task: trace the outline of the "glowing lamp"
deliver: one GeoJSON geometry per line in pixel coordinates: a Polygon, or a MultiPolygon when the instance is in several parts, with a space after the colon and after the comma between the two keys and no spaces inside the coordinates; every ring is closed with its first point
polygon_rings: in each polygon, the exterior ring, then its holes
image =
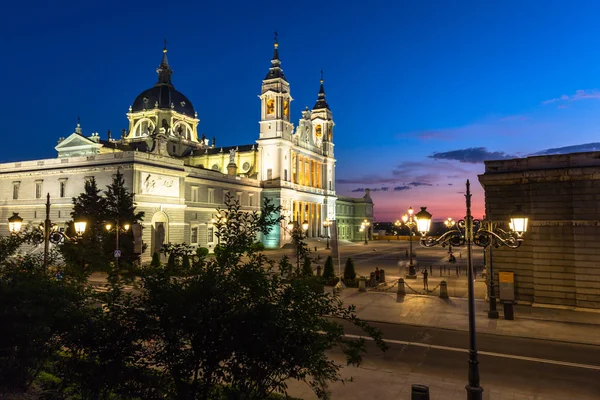
{"type": "Polygon", "coordinates": [[[516,211],[511,216],[509,226],[512,231],[520,238],[527,231],[528,223],[528,218],[522,211],[519,206],[516,211]]]}
{"type": "Polygon", "coordinates": [[[80,236],[85,232],[86,226],[87,224],[85,220],[79,219],[80,220],[76,220],[74,224],[76,234],[80,236]]]}
{"type": "MultiPolygon", "coordinates": [[[[432,216],[433,215],[426,211],[426,207],[421,207],[421,211],[416,214],[415,215],[417,225],[417,229],[423,237],[429,232],[431,223],[432,216]]],[[[410,208],[409,211],[410,214],[410,208]]]]}
{"type": "Polygon", "coordinates": [[[302,224],[302,228],[305,232],[308,229],[309,225],[307,220],[305,220],[302,224]]]}
{"type": "Polygon", "coordinates": [[[23,219],[17,214],[19,213],[13,213],[12,217],[8,218],[9,224],[9,229],[10,233],[16,234],[16,233],[20,232],[22,225],[23,219]]]}

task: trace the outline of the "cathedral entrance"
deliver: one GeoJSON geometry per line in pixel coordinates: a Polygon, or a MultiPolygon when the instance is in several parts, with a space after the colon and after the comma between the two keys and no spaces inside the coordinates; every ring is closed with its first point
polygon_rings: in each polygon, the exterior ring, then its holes
{"type": "Polygon", "coordinates": [[[153,215],[152,219],[151,228],[151,250],[153,255],[156,252],[160,254],[161,249],[163,248],[164,244],[168,242],[168,219],[167,215],[163,212],[158,212],[153,215]]]}

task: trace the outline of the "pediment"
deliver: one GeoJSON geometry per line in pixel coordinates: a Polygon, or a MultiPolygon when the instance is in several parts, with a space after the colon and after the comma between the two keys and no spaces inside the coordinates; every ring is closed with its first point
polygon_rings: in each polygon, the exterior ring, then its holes
{"type": "Polygon", "coordinates": [[[68,137],[60,142],[55,148],[58,153],[59,157],[86,156],[98,154],[103,145],[81,135],[77,133],[73,133],[68,137]]]}

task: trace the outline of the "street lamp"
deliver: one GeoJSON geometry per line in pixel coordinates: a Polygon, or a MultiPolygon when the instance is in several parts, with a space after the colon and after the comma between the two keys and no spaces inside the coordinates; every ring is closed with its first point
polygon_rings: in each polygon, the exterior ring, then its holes
{"type": "Polygon", "coordinates": [[[512,248],[518,248],[522,241],[522,236],[527,227],[527,218],[520,216],[511,221],[512,232],[507,232],[502,230],[492,231],[489,225],[485,226],[483,221],[473,219],[471,212],[471,196],[469,179],[466,183],[466,218],[457,222],[457,228],[453,229],[439,237],[426,236],[429,230],[432,215],[426,211],[426,207],[422,207],[422,211],[417,215],[419,224],[418,230],[421,234],[421,245],[428,247],[439,245],[467,246],[468,291],[469,331],[469,361],[468,384],[466,388],[468,400],[481,400],[483,389],[480,385],[478,362],[478,356],[476,346],[476,334],[474,300],[474,278],[472,262],[472,243],[484,247],[497,242],[512,248]]]}
{"type": "Polygon", "coordinates": [[[303,234],[308,230],[309,224],[306,219],[300,226],[296,221],[289,221],[288,226],[292,233],[292,237],[295,242],[296,246],[297,266],[297,272],[299,275],[300,269],[300,252],[301,242],[304,238],[303,234]]]}
{"type": "Polygon", "coordinates": [[[409,263],[409,272],[406,278],[409,279],[417,279],[415,268],[413,264],[413,255],[412,238],[413,234],[412,232],[413,228],[417,226],[417,222],[415,217],[413,214],[414,212],[411,206],[408,208],[407,213],[403,214],[402,219],[403,223],[409,230],[409,250],[410,254],[409,263]]]}
{"type": "Polygon", "coordinates": [[[8,217],[9,225],[9,232],[12,234],[16,234],[20,232],[23,220],[18,214],[13,212],[13,216],[9,218],[8,217]]]}
{"type": "Polygon", "coordinates": [[[456,222],[450,217],[448,217],[447,220],[444,221],[444,226],[445,224],[446,228],[450,229],[454,226],[456,222]]]}
{"type": "MultiPolygon", "coordinates": [[[[129,230],[130,224],[126,223],[121,226],[118,218],[116,224],[114,228],[116,235],[116,241],[114,254],[115,262],[115,270],[118,271],[119,269],[119,260],[121,256],[120,245],[120,233],[121,231],[125,232],[129,230]]],[[[105,229],[110,232],[113,228],[113,226],[110,222],[105,224],[105,229]]]]}
{"type": "Polygon", "coordinates": [[[325,226],[326,232],[326,239],[327,237],[326,245],[326,249],[328,250],[330,249],[329,242],[329,228],[333,222],[328,219],[326,219],[323,223],[324,228],[325,226]]]}
{"type": "MultiPolygon", "coordinates": [[[[66,234],[58,230],[56,225],[51,223],[50,216],[50,195],[48,192],[46,199],[46,210],[45,221],[38,226],[43,233],[42,240],[44,244],[43,263],[44,270],[47,270],[48,264],[49,243],[57,244],[61,243],[65,240],[75,241],[81,237],[85,231],[86,227],[86,221],[80,218],[75,221],[75,225],[76,237],[70,237],[66,234]]],[[[18,214],[13,212],[13,216],[8,219],[9,223],[9,231],[13,234],[18,234],[21,230],[23,219],[18,214]]],[[[37,240],[34,242],[38,243],[41,241],[37,240]]]]}
{"type": "Polygon", "coordinates": [[[370,223],[366,218],[361,224],[361,229],[364,230],[365,236],[364,244],[367,245],[368,243],[368,234],[370,223]]]}

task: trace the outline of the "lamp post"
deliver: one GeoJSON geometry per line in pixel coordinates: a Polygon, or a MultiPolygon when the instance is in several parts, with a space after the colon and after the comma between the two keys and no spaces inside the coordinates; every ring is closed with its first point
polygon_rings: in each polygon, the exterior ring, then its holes
{"type": "Polygon", "coordinates": [[[399,237],[399,230],[402,224],[399,219],[394,222],[394,226],[396,227],[396,232],[395,232],[397,237],[397,241],[399,237]]]}
{"type": "MultiPolygon", "coordinates": [[[[121,256],[120,245],[120,233],[122,229],[124,233],[130,229],[130,224],[126,223],[121,226],[118,218],[116,224],[114,228],[116,235],[116,239],[114,255],[115,261],[115,270],[118,271],[119,269],[119,260],[121,256]]],[[[113,227],[111,223],[106,223],[105,226],[106,230],[110,232],[113,227]]]]}
{"type": "Polygon", "coordinates": [[[483,226],[482,221],[473,219],[471,212],[471,196],[469,179],[466,183],[466,218],[457,222],[457,227],[437,238],[428,236],[432,215],[426,211],[426,207],[422,207],[420,212],[416,215],[417,219],[418,229],[421,235],[421,245],[428,247],[439,245],[445,246],[447,244],[455,246],[467,245],[468,290],[469,336],[468,383],[466,387],[468,400],[481,400],[483,389],[480,385],[478,362],[478,355],[476,347],[476,335],[474,301],[474,291],[472,257],[472,244],[484,247],[490,245],[491,241],[498,241],[512,248],[518,248],[522,241],[522,236],[527,227],[527,219],[523,217],[512,220],[510,226],[513,232],[508,232],[501,230],[494,232],[483,226]]]}
{"type": "Polygon", "coordinates": [[[368,243],[368,234],[370,223],[367,219],[364,219],[362,223],[361,222],[361,227],[364,231],[365,235],[364,244],[367,245],[368,243]]]}
{"type": "Polygon", "coordinates": [[[412,244],[413,228],[417,226],[416,216],[412,214],[414,213],[413,209],[410,206],[406,213],[402,216],[402,220],[404,224],[409,230],[409,250],[410,254],[409,259],[409,272],[406,278],[409,279],[416,279],[416,273],[415,268],[413,264],[413,248],[412,244]]]}
{"type": "Polygon", "coordinates": [[[301,225],[298,225],[297,221],[289,221],[288,226],[292,233],[292,238],[294,239],[296,246],[297,268],[297,273],[301,272],[300,271],[300,252],[301,242],[304,238],[303,234],[308,230],[309,224],[306,219],[301,225]]]}
{"type": "MultiPolygon", "coordinates": [[[[75,221],[74,226],[77,237],[70,237],[63,232],[58,231],[56,226],[51,223],[50,216],[50,194],[47,192],[46,203],[46,208],[45,221],[39,226],[43,233],[44,252],[43,255],[43,267],[46,272],[48,265],[49,243],[58,244],[66,240],[74,241],[81,238],[86,228],[86,221],[80,218],[75,221]]],[[[23,219],[18,214],[13,212],[13,216],[8,219],[9,223],[9,231],[13,234],[18,234],[22,227],[23,219]]]]}
{"type": "Polygon", "coordinates": [[[328,250],[330,249],[329,242],[329,227],[331,226],[332,222],[328,219],[326,219],[323,223],[324,228],[325,226],[326,232],[326,249],[328,250]]]}

